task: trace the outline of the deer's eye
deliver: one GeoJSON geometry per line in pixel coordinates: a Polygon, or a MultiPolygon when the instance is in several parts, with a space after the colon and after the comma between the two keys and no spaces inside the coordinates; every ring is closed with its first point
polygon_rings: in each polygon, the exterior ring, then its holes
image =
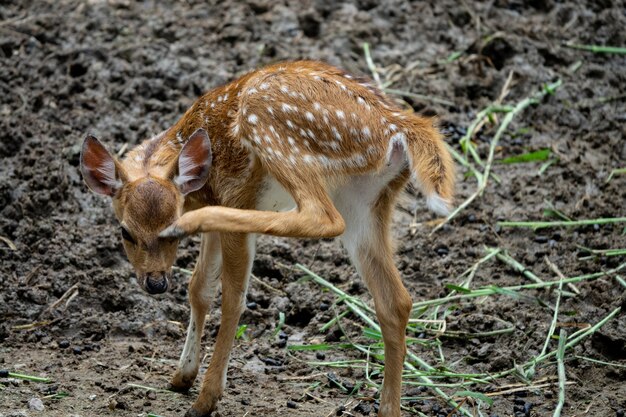
{"type": "Polygon", "coordinates": [[[136,241],[128,231],[126,228],[122,227],[121,230],[121,232],[123,239],[131,243],[136,244],[136,241]]]}

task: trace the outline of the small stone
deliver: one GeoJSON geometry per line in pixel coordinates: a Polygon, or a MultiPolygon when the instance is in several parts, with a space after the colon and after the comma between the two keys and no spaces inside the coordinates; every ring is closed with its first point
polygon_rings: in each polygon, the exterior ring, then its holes
{"type": "Polygon", "coordinates": [[[327,311],[329,308],[330,307],[328,303],[322,302],[319,307],[320,310],[323,311],[327,311]]]}
{"type": "Polygon", "coordinates": [[[371,407],[368,403],[362,402],[360,402],[353,410],[360,413],[361,414],[365,415],[369,415],[371,412],[371,407]]]}
{"type": "Polygon", "coordinates": [[[248,302],[246,305],[247,308],[251,310],[256,310],[258,306],[256,302],[252,301],[253,302],[248,302]]]}
{"type": "Polygon", "coordinates": [[[41,399],[37,398],[31,398],[28,402],[29,409],[36,411],[43,411],[45,408],[43,403],[41,399]]]}
{"type": "Polygon", "coordinates": [[[538,235],[534,237],[535,242],[543,244],[548,242],[549,240],[548,236],[542,235],[538,235]]]}
{"type": "Polygon", "coordinates": [[[316,358],[319,360],[324,360],[326,357],[324,352],[319,351],[317,352],[316,353],[316,358]]]}
{"type": "Polygon", "coordinates": [[[285,339],[281,339],[276,343],[277,347],[282,348],[286,347],[287,343],[287,340],[285,339]]]}
{"type": "Polygon", "coordinates": [[[278,334],[279,339],[287,340],[288,338],[288,336],[284,331],[280,331],[279,336],[278,334]]]}
{"type": "Polygon", "coordinates": [[[524,405],[523,410],[524,408],[524,413],[526,417],[530,417],[531,413],[531,411],[533,404],[528,402],[527,401],[524,405]]]}
{"type": "Polygon", "coordinates": [[[65,349],[69,347],[70,345],[69,341],[67,340],[62,340],[58,342],[58,347],[61,349],[65,349]]]}
{"type": "Polygon", "coordinates": [[[94,394],[92,394],[88,396],[88,398],[90,401],[94,401],[95,400],[97,396],[94,394]]]}
{"type": "Polygon", "coordinates": [[[245,406],[249,406],[251,404],[249,400],[247,399],[241,399],[240,403],[245,406]]]}
{"type": "Polygon", "coordinates": [[[0,370],[0,378],[7,378],[9,375],[9,371],[7,370],[0,370]]]}
{"type": "Polygon", "coordinates": [[[78,355],[82,354],[82,349],[79,347],[77,346],[72,348],[72,352],[76,355],[78,355]]]}
{"type": "Polygon", "coordinates": [[[435,251],[439,256],[444,256],[448,254],[449,253],[449,249],[447,246],[441,245],[436,248],[435,251]]]}
{"type": "Polygon", "coordinates": [[[156,400],[157,396],[156,392],[151,390],[150,390],[146,392],[146,397],[151,400],[156,400]]]}
{"type": "Polygon", "coordinates": [[[295,402],[291,401],[287,401],[287,407],[292,409],[296,409],[297,408],[297,404],[295,402]]]}
{"type": "Polygon", "coordinates": [[[625,416],[625,412],[624,409],[619,409],[617,410],[616,411],[616,417],[623,417],[625,416]]]}

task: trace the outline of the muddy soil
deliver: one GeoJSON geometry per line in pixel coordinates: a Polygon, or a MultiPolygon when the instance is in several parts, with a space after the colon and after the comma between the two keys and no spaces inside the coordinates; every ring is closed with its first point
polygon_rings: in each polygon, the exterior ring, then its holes
{"type": "MultiPolygon", "coordinates": [[[[606,271],[624,262],[624,256],[582,259],[581,246],[603,249],[626,247],[622,224],[534,231],[497,227],[496,221],[539,219],[550,205],[574,219],[626,216],[626,185],[622,175],[606,183],[610,170],[626,166],[625,56],[588,53],[565,47],[564,42],[626,46],[625,2],[616,0],[564,2],[555,0],[427,1],[215,1],[5,1],[0,2],[0,235],[8,240],[0,242],[0,369],[53,378],[51,385],[0,377],[0,416],[144,416],[150,412],[164,416],[181,416],[197,394],[199,380],[188,396],[129,385],[165,388],[181,349],[189,312],[186,286],[197,255],[198,239],[190,238],[181,247],[172,292],[153,298],[140,290],[125,259],[109,201],[88,192],[78,173],[79,146],[86,132],[92,132],[117,153],[170,126],[201,93],[251,69],[280,60],[303,58],[321,59],[358,74],[370,75],[361,49],[368,42],[384,79],[394,80],[393,87],[448,100],[451,105],[407,97],[408,104],[417,112],[438,115],[449,143],[458,150],[458,140],[479,109],[498,99],[510,73],[513,77],[505,103],[514,103],[559,78],[564,82],[560,89],[516,118],[496,150],[497,159],[549,147],[555,161],[540,175],[541,163],[494,165],[500,184],[492,180],[483,197],[432,236],[432,220],[419,193],[410,191],[400,208],[393,227],[398,240],[397,264],[415,301],[438,297],[484,254],[483,246],[500,246],[544,280],[557,278],[543,260],[547,256],[567,276],[606,271]],[[28,408],[31,398],[43,399],[44,412],[28,408]],[[454,52],[461,52],[459,59],[445,61],[454,52]],[[49,397],[60,392],[70,395],[60,399],[49,397]]],[[[364,380],[364,370],[309,365],[317,356],[287,351],[291,344],[349,340],[373,343],[362,335],[359,321],[349,315],[343,326],[321,334],[319,327],[333,317],[335,297],[304,277],[293,265],[302,263],[350,294],[371,301],[338,242],[289,240],[263,237],[260,242],[243,323],[248,327],[233,349],[227,388],[217,414],[224,416],[278,416],[375,415],[375,389],[363,388],[352,397],[328,381],[331,371],[348,387],[364,380]],[[280,311],[286,315],[282,333],[274,334],[280,311]]],[[[523,298],[499,297],[458,302],[448,317],[448,329],[464,332],[489,331],[506,322],[514,331],[499,336],[463,338],[440,337],[444,363],[464,372],[498,372],[528,360],[540,352],[552,315],[555,293],[536,289],[523,298]]],[[[568,355],[566,416],[623,416],[626,403],[626,322],[623,312],[568,355]],[[622,365],[608,366],[581,359],[574,355],[622,365]]],[[[563,299],[559,321],[568,332],[597,321],[626,301],[624,290],[611,275],[576,285],[581,295],[563,299]]],[[[484,416],[551,416],[557,401],[556,365],[538,367],[534,385],[550,378],[545,386],[496,396],[484,416]]],[[[430,389],[405,385],[405,415],[454,416],[430,389]]],[[[491,261],[478,270],[472,286],[527,284],[525,277],[503,263],[491,261]]],[[[209,358],[219,322],[219,310],[214,310],[207,324],[203,345],[209,358]]],[[[458,202],[474,192],[476,182],[458,169],[458,202]]],[[[326,351],[324,360],[366,359],[357,350],[326,351]]],[[[486,125],[476,139],[480,154],[486,155],[494,129],[486,125]]],[[[520,380],[512,378],[470,389],[485,392],[501,391],[520,380]]],[[[436,348],[410,348],[433,365],[442,365],[436,348]]]]}

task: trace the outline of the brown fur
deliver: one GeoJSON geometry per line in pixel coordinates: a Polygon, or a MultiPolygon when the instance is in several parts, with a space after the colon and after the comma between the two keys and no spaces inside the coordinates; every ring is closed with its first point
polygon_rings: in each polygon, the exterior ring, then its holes
{"type": "MultiPolygon", "coordinates": [[[[373,178],[387,172],[400,151],[410,161],[380,192],[370,210],[372,221],[358,245],[351,248],[351,255],[373,296],[384,339],[386,364],[379,416],[400,417],[400,384],[405,351],[404,334],[412,302],[393,263],[389,225],[397,197],[413,172],[425,194],[449,203],[453,195],[453,164],[433,120],[402,112],[372,85],[328,65],[311,61],[278,64],[252,72],[199,98],[178,122],[168,130],[132,150],[121,164],[115,161],[116,175],[122,179],[120,187],[101,185],[99,170],[107,159],[97,141],[86,141],[81,161],[87,182],[98,192],[112,192],[117,217],[144,245],[133,248],[124,243],[130,260],[138,271],[168,270],[175,260],[175,244],[157,239],[158,234],[168,223],[175,222],[161,236],[203,233],[200,257],[190,283],[191,321],[181,363],[171,383],[176,389],[188,389],[198,373],[201,331],[209,304],[210,289],[220,274],[223,289],[222,320],[212,359],[205,375],[201,393],[187,416],[204,416],[214,410],[222,394],[227,362],[242,307],[253,255],[249,247],[257,233],[296,237],[333,237],[343,234],[347,223],[333,203],[329,191],[358,178],[373,178]],[[190,136],[208,131],[213,162],[205,186],[184,196],[173,183],[183,161],[181,150],[190,136]],[[284,212],[256,210],[268,177],[274,179],[293,197],[298,209],[284,212]]],[[[203,178],[201,168],[190,171],[203,178]]]]}

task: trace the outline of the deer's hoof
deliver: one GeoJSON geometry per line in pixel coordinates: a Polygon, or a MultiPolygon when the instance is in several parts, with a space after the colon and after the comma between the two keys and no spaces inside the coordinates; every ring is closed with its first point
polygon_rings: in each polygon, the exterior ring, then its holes
{"type": "Polygon", "coordinates": [[[206,413],[200,412],[192,408],[191,408],[186,412],[184,417],[210,417],[211,413],[206,413]]]}
{"type": "Polygon", "coordinates": [[[215,409],[211,409],[211,410],[207,412],[203,411],[199,411],[192,407],[186,413],[184,417],[210,417],[215,409]]]}
{"type": "Polygon", "coordinates": [[[176,372],[171,381],[167,389],[171,391],[184,393],[189,391],[195,379],[195,374],[194,377],[189,377],[185,378],[178,372],[176,372]]]}

